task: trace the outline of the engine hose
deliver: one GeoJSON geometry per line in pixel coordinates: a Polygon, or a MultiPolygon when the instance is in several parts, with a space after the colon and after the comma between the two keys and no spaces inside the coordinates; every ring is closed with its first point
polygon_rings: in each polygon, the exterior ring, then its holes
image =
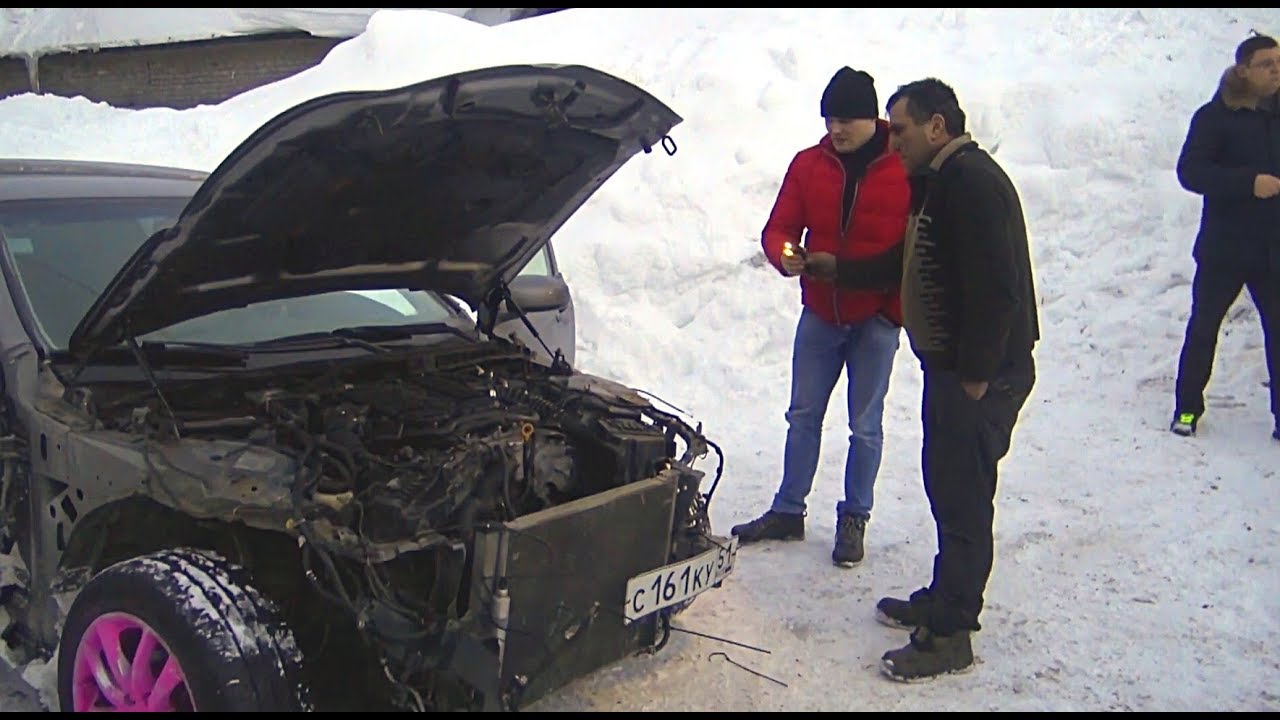
{"type": "Polygon", "coordinates": [[[532,394],[527,391],[520,392],[506,385],[494,387],[495,394],[498,399],[510,405],[524,404],[545,418],[555,418],[561,413],[561,409],[546,399],[532,394]]]}
{"type": "Polygon", "coordinates": [[[653,647],[652,652],[656,653],[662,650],[669,641],[671,634],[671,623],[669,611],[664,610],[658,614],[658,617],[662,634],[659,640],[653,647]]]}
{"type": "Polygon", "coordinates": [[[716,452],[719,459],[716,472],[712,483],[708,491],[705,496],[705,501],[708,509],[714,493],[723,473],[725,458],[723,451],[717,444],[709,440],[704,441],[716,452]]]}
{"type": "Polygon", "coordinates": [[[313,542],[309,532],[305,527],[300,527],[300,532],[306,540],[302,547],[302,562],[304,574],[318,593],[338,606],[344,606],[354,614],[358,614],[358,609],[347,592],[336,567],[329,556],[313,542]],[[318,574],[312,564],[311,559],[313,555],[319,558],[332,578],[336,593],[330,590],[323,585],[318,574]]]}

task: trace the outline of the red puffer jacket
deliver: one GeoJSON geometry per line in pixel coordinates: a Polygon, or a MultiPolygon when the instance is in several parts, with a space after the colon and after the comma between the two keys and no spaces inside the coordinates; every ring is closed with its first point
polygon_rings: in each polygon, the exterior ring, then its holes
{"type": "MultiPolygon", "coordinates": [[[[897,155],[887,150],[870,163],[856,191],[849,226],[845,231],[841,230],[842,199],[845,171],[827,135],[818,144],[797,153],[786,172],[775,203],[762,235],[762,247],[769,261],[781,272],[781,253],[785,242],[798,243],[807,228],[802,244],[811,252],[829,252],[840,258],[863,258],[879,254],[903,241],[910,208],[910,190],[904,165],[897,155]]],[[[845,290],[807,276],[800,278],[803,304],[832,324],[857,324],[879,313],[896,324],[903,324],[899,292],[887,293],[845,290]]]]}

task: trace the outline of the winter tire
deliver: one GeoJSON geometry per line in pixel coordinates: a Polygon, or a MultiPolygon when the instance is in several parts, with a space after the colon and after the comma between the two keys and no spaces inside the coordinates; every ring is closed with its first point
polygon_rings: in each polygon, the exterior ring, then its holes
{"type": "Polygon", "coordinates": [[[296,711],[308,709],[300,678],[301,656],[292,635],[271,603],[248,584],[245,572],[213,554],[197,550],[179,549],[126,560],[106,568],[82,587],[69,610],[59,642],[57,688],[62,711],[296,711]]]}

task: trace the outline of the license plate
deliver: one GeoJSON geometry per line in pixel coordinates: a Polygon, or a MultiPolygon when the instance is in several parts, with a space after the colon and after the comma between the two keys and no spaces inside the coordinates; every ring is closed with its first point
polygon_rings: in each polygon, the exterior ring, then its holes
{"type": "Polygon", "coordinates": [[[730,574],[734,566],[739,540],[737,536],[732,536],[726,546],[713,548],[692,558],[632,577],[627,584],[624,605],[624,616],[628,622],[643,617],[663,608],[680,603],[710,589],[730,574]]]}

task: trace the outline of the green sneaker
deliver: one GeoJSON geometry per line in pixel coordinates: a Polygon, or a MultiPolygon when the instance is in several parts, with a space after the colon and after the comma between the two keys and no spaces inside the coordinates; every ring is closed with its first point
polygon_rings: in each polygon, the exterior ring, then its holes
{"type": "Polygon", "coordinates": [[[960,631],[948,636],[936,635],[922,625],[912,633],[908,644],[899,649],[886,652],[882,658],[881,669],[884,674],[895,681],[911,683],[927,680],[947,674],[968,672],[973,669],[974,658],[971,647],[970,632],[960,631]]]}
{"type": "Polygon", "coordinates": [[[1176,414],[1170,426],[1170,430],[1174,433],[1185,437],[1195,435],[1198,422],[1198,417],[1195,413],[1183,412],[1176,414]]]}

